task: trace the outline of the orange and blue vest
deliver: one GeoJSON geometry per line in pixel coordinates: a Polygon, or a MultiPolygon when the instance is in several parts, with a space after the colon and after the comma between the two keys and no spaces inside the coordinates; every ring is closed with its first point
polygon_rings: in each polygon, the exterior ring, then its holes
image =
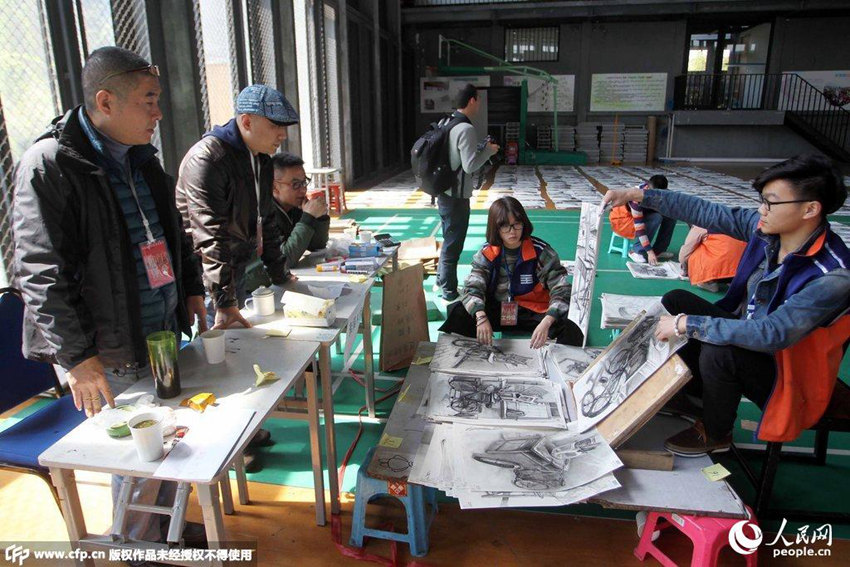
{"type": "MultiPolygon", "coordinates": [[[[509,292],[512,298],[518,305],[539,313],[546,313],[550,304],[550,293],[539,280],[537,273],[539,256],[548,245],[545,241],[532,236],[524,239],[521,244],[520,253],[509,279],[509,292]]],[[[486,296],[489,300],[493,299],[498,282],[503,256],[501,247],[487,244],[482,249],[482,254],[489,263],[489,280],[487,284],[486,296]]]]}
{"type": "MultiPolygon", "coordinates": [[[[816,328],[796,343],[775,353],[776,377],[772,391],[766,403],[757,432],[758,439],[765,441],[787,442],[796,439],[801,432],[817,423],[826,411],[838,376],[838,372],[850,335],[850,316],[845,312],[832,322],[816,328]]],[[[768,305],[768,313],[772,312],[810,282],[833,270],[850,268],[850,252],[840,237],[827,228],[814,241],[805,253],[788,255],[783,262],[784,268],[778,279],[776,290],[768,305]]],[[[729,290],[716,305],[733,313],[742,305],[746,297],[748,280],[764,259],[769,243],[758,230],[749,241],[729,290]]]]}

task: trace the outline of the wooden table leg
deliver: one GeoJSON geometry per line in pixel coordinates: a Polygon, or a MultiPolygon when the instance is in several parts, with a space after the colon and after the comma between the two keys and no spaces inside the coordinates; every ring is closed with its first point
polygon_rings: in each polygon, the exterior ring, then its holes
{"type": "Polygon", "coordinates": [[[196,485],[199,503],[202,509],[203,518],[209,547],[209,549],[220,549],[222,545],[226,540],[226,536],[220,504],[219,497],[219,486],[217,482],[213,482],[209,484],[200,484],[196,485]]]}
{"type": "Polygon", "coordinates": [[[363,347],[365,367],[364,375],[366,387],[366,402],[369,418],[376,418],[375,407],[375,388],[374,365],[372,338],[371,309],[370,301],[371,297],[371,291],[368,291],[365,297],[362,315],[363,341],[363,347]]]}
{"type": "MultiPolygon", "coordinates": [[[[59,495],[60,505],[72,548],[76,550],[80,548],[80,541],[88,536],[78,491],[77,492],[74,470],[51,467],[50,471],[51,479],[59,495]]],[[[78,560],[76,564],[94,567],[95,563],[93,559],[78,560]]]]}
{"type": "Polygon", "coordinates": [[[229,472],[226,471],[219,482],[220,486],[222,505],[224,514],[229,515],[234,514],[234,508],[231,488],[229,478],[229,472]]]}
{"type": "Polygon", "coordinates": [[[325,424],[325,446],[331,502],[331,514],[340,514],[340,480],[338,476],[336,451],[334,419],[333,388],[330,365],[330,344],[322,343],[319,360],[320,364],[322,395],[322,405],[325,424]]]}
{"type": "Polygon", "coordinates": [[[234,460],[236,478],[237,482],[237,488],[239,499],[241,505],[247,505],[249,502],[249,498],[247,481],[244,462],[244,456],[241,452],[234,460]]]}
{"type": "MultiPolygon", "coordinates": [[[[308,420],[311,451],[311,458],[313,471],[316,503],[316,524],[323,527],[326,523],[326,515],[324,495],[324,487],[320,437],[319,428],[319,421],[316,365],[314,361],[311,371],[306,374],[308,420]]],[[[320,354],[320,358],[327,357],[327,365],[330,366],[329,355],[329,349],[323,344],[320,354]]],[[[331,376],[322,376],[323,382],[329,380],[331,376]]]]}

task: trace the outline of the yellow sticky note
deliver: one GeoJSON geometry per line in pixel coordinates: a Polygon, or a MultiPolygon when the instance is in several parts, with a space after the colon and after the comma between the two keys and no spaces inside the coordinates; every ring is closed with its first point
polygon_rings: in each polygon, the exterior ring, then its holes
{"type": "Polygon", "coordinates": [[[432,360],[433,356],[427,356],[423,357],[419,357],[415,359],[412,363],[414,365],[429,365],[432,360]]]}
{"type": "Polygon", "coordinates": [[[368,279],[365,275],[359,274],[361,275],[354,274],[356,275],[349,275],[348,280],[353,283],[363,283],[368,279]]]}
{"type": "Polygon", "coordinates": [[[379,442],[379,445],[382,446],[395,449],[399,448],[402,443],[403,439],[399,437],[388,436],[385,432],[379,442]]]}
{"type": "Polygon", "coordinates": [[[285,329],[271,329],[267,330],[265,337],[287,337],[291,333],[291,329],[287,328],[285,329]]]}
{"type": "Polygon", "coordinates": [[[718,481],[730,476],[731,473],[721,464],[718,463],[711,466],[700,469],[706,478],[710,481],[718,481]]]}

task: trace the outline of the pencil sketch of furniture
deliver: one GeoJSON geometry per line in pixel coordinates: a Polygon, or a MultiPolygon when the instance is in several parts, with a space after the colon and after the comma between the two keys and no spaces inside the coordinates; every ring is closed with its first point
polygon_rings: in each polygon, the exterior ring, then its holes
{"type": "Polygon", "coordinates": [[[514,367],[518,368],[525,367],[533,358],[512,353],[506,353],[498,346],[489,346],[479,343],[476,339],[460,338],[452,340],[452,344],[456,349],[454,356],[456,360],[453,367],[457,368],[469,360],[477,360],[491,364],[496,363],[500,363],[510,367],[514,367]]]}
{"type": "Polygon", "coordinates": [[[604,362],[604,370],[588,377],[588,384],[590,388],[581,399],[581,413],[587,417],[595,417],[604,411],[621,393],[622,386],[634,372],[646,362],[648,355],[648,345],[655,325],[659,319],[655,317],[645,317],[623,343],[620,349],[604,362]]]}
{"type": "Polygon", "coordinates": [[[543,434],[493,442],[483,453],[477,453],[473,455],[474,459],[485,464],[513,470],[514,475],[513,484],[519,488],[526,490],[550,490],[559,488],[565,484],[565,474],[570,462],[554,454],[547,446],[543,434]]]}
{"type": "Polygon", "coordinates": [[[498,403],[500,418],[506,419],[520,420],[529,415],[533,417],[539,417],[542,410],[549,417],[557,414],[557,408],[550,408],[551,403],[545,400],[546,391],[534,385],[508,383],[504,380],[498,381],[485,381],[479,378],[469,377],[454,377],[449,382],[451,395],[450,408],[457,412],[454,417],[475,418],[486,408],[491,408],[498,403]]]}
{"type": "Polygon", "coordinates": [[[570,460],[596,448],[600,442],[595,435],[582,439],[569,441],[561,445],[554,444],[549,436],[537,434],[510,439],[495,441],[482,453],[473,454],[474,459],[485,464],[513,470],[514,475],[513,484],[519,488],[530,491],[545,490],[553,490],[563,487],[566,483],[566,473],[569,468],[570,460]]]}

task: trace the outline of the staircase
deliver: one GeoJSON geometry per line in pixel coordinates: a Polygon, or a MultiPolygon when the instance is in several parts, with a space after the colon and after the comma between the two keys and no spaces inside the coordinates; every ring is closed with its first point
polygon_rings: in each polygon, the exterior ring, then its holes
{"type": "Polygon", "coordinates": [[[850,163],[850,113],[840,106],[850,100],[850,88],[830,89],[826,94],[795,73],[777,74],[692,74],[676,77],[674,93],[674,109],[679,110],[717,110],[736,111],[749,110],[784,111],[784,124],[822,152],[839,161],[850,163]]]}

